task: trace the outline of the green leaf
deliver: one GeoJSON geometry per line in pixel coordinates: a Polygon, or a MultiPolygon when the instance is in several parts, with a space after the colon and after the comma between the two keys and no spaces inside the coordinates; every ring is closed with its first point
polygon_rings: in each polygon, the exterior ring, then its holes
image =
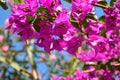
{"type": "Polygon", "coordinates": [[[79,28],[79,21],[76,20],[72,15],[71,13],[71,17],[70,21],[73,26],[77,28],[79,28]]]}
{"type": "Polygon", "coordinates": [[[33,23],[31,22],[35,19],[31,16],[27,16],[26,18],[30,24],[31,23],[33,23]]]}
{"type": "Polygon", "coordinates": [[[96,4],[105,5],[103,6],[108,6],[108,2],[107,4],[106,0],[101,0],[103,1],[100,1],[96,4]]]}
{"type": "Polygon", "coordinates": [[[113,6],[116,2],[116,0],[111,0],[110,2],[110,6],[113,6]]]}
{"type": "Polygon", "coordinates": [[[117,37],[119,34],[119,30],[117,28],[116,33],[117,37]]]}
{"type": "Polygon", "coordinates": [[[107,4],[106,0],[101,0],[103,1],[100,1],[97,3],[93,5],[101,8],[103,8],[103,9],[108,7],[108,2],[107,4]]]}
{"type": "Polygon", "coordinates": [[[106,28],[103,28],[101,32],[100,33],[101,36],[106,37],[106,28]]]}
{"type": "Polygon", "coordinates": [[[48,12],[47,8],[42,7],[38,7],[40,8],[37,8],[36,13],[43,12],[43,13],[47,13],[48,12]]]}
{"type": "Polygon", "coordinates": [[[33,25],[34,29],[38,32],[40,32],[40,26],[39,25],[40,19],[41,18],[37,17],[34,22],[33,25]]]}
{"type": "MultiPolygon", "coordinates": [[[[38,8],[37,8],[36,12],[38,16],[39,14],[39,12],[44,14],[41,15],[43,16],[40,16],[40,19],[43,20],[48,20],[52,22],[56,19],[55,18],[51,16],[51,15],[47,8],[41,7],[40,7],[38,8]]],[[[53,11],[53,13],[54,13],[54,12],[53,11]]]]}
{"type": "MultiPolygon", "coordinates": [[[[0,34],[3,34],[4,32],[2,28],[0,28],[0,34]]],[[[0,27],[1,27],[1,26],[0,25],[0,27]]]]}
{"type": "Polygon", "coordinates": [[[105,16],[101,16],[99,19],[100,21],[105,22],[105,16]]]}
{"type": "Polygon", "coordinates": [[[116,66],[116,68],[115,66],[116,70],[120,70],[120,66],[116,66]]]}
{"type": "Polygon", "coordinates": [[[63,0],[69,3],[71,3],[73,1],[71,0],[63,0]]]}
{"type": "Polygon", "coordinates": [[[70,74],[66,72],[65,73],[60,76],[66,77],[70,74]]]}
{"type": "Polygon", "coordinates": [[[91,13],[87,14],[86,18],[89,19],[97,20],[97,15],[96,17],[95,13],[91,13]]]}
{"type": "Polygon", "coordinates": [[[3,9],[7,10],[5,9],[9,9],[8,8],[5,1],[4,0],[0,0],[0,5],[3,9]]]}
{"type": "Polygon", "coordinates": [[[24,0],[14,0],[14,4],[17,4],[24,3],[24,0]]]}
{"type": "Polygon", "coordinates": [[[47,16],[41,16],[41,20],[49,20],[49,17],[47,16]]]}

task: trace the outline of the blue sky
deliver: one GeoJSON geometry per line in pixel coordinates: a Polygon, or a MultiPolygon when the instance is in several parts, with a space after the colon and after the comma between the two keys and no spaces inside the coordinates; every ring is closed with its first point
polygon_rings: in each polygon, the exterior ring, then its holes
{"type": "Polygon", "coordinates": [[[0,6],[0,26],[4,27],[2,26],[4,26],[4,22],[6,19],[10,14],[10,9],[5,10],[1,8],[3,7],[0,6]]]}

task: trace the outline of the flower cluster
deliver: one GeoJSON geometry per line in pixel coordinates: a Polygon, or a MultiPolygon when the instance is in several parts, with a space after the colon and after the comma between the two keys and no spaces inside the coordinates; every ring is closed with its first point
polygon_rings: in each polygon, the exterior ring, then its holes
{"type": "MultiPolygon", "coordinates": [[[[102,69],[98,70],[92,69],[90,69],[85,71],[79,70],[78,70],[74,73],[74,77],[70,76],[65,77],[61,77],[51,78],[51,80],[97,80],[101,79],[106,80],[116,80],[111,76],[113,76],[112,72],[109,70],[108,69],[104,70],[102,69]]],[[[115,75],[120,75],[119,71],[114,72],[117,74],[115,75]]]]}
{"type": "MultiPolygon", "coordinates": [[[[104,65],[110,64],[109,61],[110,60],[114,58],[115,60],[120,56],[120,36],[119,32],[120,26],[120,12],[119,14],[120,9],[119,4],[120,6],[120,1],[118,0],[116,4],[113,6],[108,7],[108,6],[103,9],[104,11],[104,21],[102,21],[98,19],[92,19],[94,18],[89,16],[95,16],[95,14],[92,14],[95,5],[101,1],[102,0],[72,0],[71,5],[72,3],[72,8],[70,12],[70,9],[63,8],[63,5],[62,5],[60,0],[25,0],[24,4],[19,4],[13,5],[12,10],[13,13],[9,16],[8,20],[9,24],[7,27],[8,30],[13,32],[14,33],[18,33],[24,40],[28,40],[33,38],[36,39],[36,43],[39,47],[43,47],[46,52],[50,53],[50,51],[55,50],[60,50],[58,51],[65,50],[76,57],[80,60],[84,62],[92,62],[99,65],[99,62],[103,62],[107,63],[104,65]]],[[[94,70],[90,72],[77,71],[74,76],[74,80],[98,80],[98,75],[99,76],[105,80],[113,80],[113,75],[106,65],[104,70],[94,70]],[[100,71],[104,73],[104,75],[101,75],[100,71]]],[[[68,80],[72,80],[72,77],[68,76],[67,78],[59,77],[55,79],[51,79],[54,80],[63,80],[61,79],[68,80]]]]}

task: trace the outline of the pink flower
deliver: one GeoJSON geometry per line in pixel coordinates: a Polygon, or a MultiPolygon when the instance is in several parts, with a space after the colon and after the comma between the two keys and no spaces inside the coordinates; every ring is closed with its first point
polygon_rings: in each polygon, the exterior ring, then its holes
{"type": "Polygon", "coordinates": [[[3,50],[1,51],[7,52],[9,50],[9,46],[7,45],[3,45],[1,49],[3,50]]]}
{"type": "Polygon", "coordinates": [[[55,50],[53,49],[59,50],[59,51],[64,49],[65,48],[67,43],[65,43],[67,42],[61,39],[57,39],[59,40],[54,40],[53,43],[53,48],[52,46],[53,50],[55,50]]]}
{"type": "Polygon", "coordinates": [[[57,58],[58,57],[54,54],[51,54],[50,56],[50,60],[56,60],[57,58]]]}
{"type": "Polygon", "coordinates": [[[89,76],[90,77],[88,73],[86,73],[82,72],[84,71],[78,70],[73,74],[75,75],[73,80],[89,80],[89,76]]]}
{"type": "Polygon", "coordinates": [[[77,58],[84,62],[88,62],[86,61],[90,62],[88,61],[94,61],[96,56],[96,53],[94,51],[88,52],[86,52],[82,50],[81,49],[80,53],[78,53],[76,54],[77,58]]]}
{"type": "Polygon", "coordinates": [[[49,79],[52,80],[72,80],[72,77],[70,76],[64,77],[58,76],[60,77],[56,77],[49,79]]]}
{"type": "Polygon", "coordinates": [[[78,46],[79,48],[82,44],[83,38],[80,34],[79,36],[73,38],[67,42],[67,51],[71,54],[76,55],[76,53],[78,49],[78,46]]]}
{"type": "Polygon", "coordinates": [[[26,0],[25,3],[26,4],[17,4],[13,6],[12,7],[12,11],[14,15],[19,15],[20,16],[21,15],[26,16],[30,16],[30,15],[34,16],[35,13],[38,6],[38,1],[36,0],[26,0]]]}
{"type": "Polygon", "coordinates": [[[73,37],[74,39],[75,34],[77,31],[78,30],[74,27],[73,26],[69,27],[69,28],[66,33],[67,34],[63,34],[63,39],[64,41],[68,41],[72,39],[73,37]]]}
{"type": "Polygon", "coordinates": [[[3,74],[4,73],[0,73],[0,78],[2,78],[3,74]]]}
{"type": "Polygon", "coordinates": [[[109,49],[109,45],[106,43],[108,43],[108,39],[101,36],[96,35],[93,35],[89,36],[89,37],[87,41],[87,43],[91,45],[95,50],[95,51],[99,52],[103,52],[109,49]]]}
{"type": "Polygon", "coordinates": [[[70,16],[67,11],[68,10],[65,10],[61,12],[60,13],[54,22],[55,26],[54,25],[53,31],[54,35],[61,36],[67,32],[67,31],[71,26],[69,21],[70,17],[70,16]]]}
{"type": "Polygon", "coordinates": [[[97,35],[95,34],[99,35],[102,29],[105,28],[105,24],[99,22],[94,20],[89,20],[89,24],[85,30],[88,35],[97,35]]]}
{"type": "Polygon", "coordinates": [[[39,59],[40,62],[44,62],[44,59],[42,58],[39,59]]]}
{"type": "Polygon", "coordinates": [[[89,13],[92,9],[92,5],[89,3],[87,2],[89,1],[83,0],[85,1],[79,0],[72,0],[72,14],[75,18],[75,19],[79,20],[83,20],[86,16],[88,12],[89,13]]]}
{"type": "Polygon", "coordinates": [[[52,10],[56,10],[59,5],[60,7],[60,0],[39,0],[41,6],[42,6],[46,8],[51,11],[52,10]]]}
{"type": "Polygon", "coordinates": [[[117,0],[116,5],[117,8],[120,9],[120,1],[118,0],[117,0]]]}
{"type": "Polygon", "coordinates": [[[34,17],[36,12],[36,10],[38,6],[38,1],[36,0],[26,0],[24,4],[16,4],[12,6],[12,14],[10,16],[6,21],[6,25],[7,27],[5,28],[14,33],[18,33],[24,40],[27,40],[33,38],[33,37],[35,30],[34,30],[29,22],[26,17],[30,16],[34,17]]]}

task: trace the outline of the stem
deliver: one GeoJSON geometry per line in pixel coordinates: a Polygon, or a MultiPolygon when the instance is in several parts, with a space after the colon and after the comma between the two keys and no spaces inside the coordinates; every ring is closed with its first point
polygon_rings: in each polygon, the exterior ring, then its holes
{"type": "Polygon", "coordinates": [[[95,70],[84,70],[81,72],[86,73],[91,72],[95,70]]]}
{"type": "Polygon", "coordinates": [[[116,64],[113,65],[115,66],[120,66],[120,63],[116,63],[116,64]]]}
{"type": "Polygon", "coordinates": [[[93,5],[99,7],[103,8],[107,8],[108,6],[103,5],[99,4],[95,4],[93,5]]]}
{"type": "Polygon", "coordinates": [[[79,21],[74,20],[70,19],[71,22],[79,23],[79,21]]]}
{"type": "Polygon", "coordinates": [[[69,74],[73,74],[77,67],[77,66],[80,61],[77,59],[75,59],[75,61],[73,65],[73,68],[69,74]]]}
{"type": "MultiPolygon", "coordinates": [[[[32,69],[33,75],[35,80],[39,80],[39,76],[37,70],[35,62],[33,59],[32,50],[31,51],[30,46],[31,45],[27,46],[27,51],[29,58],[30,61],[32,65],[32,69]]],[[[29,42],[28,41],[28,43],[29,43],[29,42]]]]}

